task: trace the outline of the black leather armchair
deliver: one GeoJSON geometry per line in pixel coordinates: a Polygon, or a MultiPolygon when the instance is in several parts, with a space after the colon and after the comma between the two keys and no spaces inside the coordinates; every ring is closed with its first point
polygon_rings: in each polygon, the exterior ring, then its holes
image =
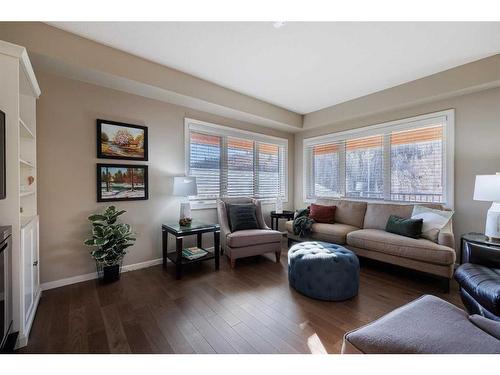
{"type": "Polygon", "coordinates": [[[470,314],[479,314],[487,318],[500,321],[500,248],[495,249],[487,246],[476,244],[466,243],[464,248],[463,263],[456,271],[454,276],[460,286],[460,293],[463,302],[470,314]]]}

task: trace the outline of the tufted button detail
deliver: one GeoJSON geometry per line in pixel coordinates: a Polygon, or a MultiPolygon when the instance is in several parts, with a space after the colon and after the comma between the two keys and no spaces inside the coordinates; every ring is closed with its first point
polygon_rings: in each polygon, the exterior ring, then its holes
{"type": "Polygon", "coordinates": [[[289,258],[288,267],[290,285],[299,292],[308,296],[324,300],[330,300],[334,301],[347,299],[356,295],[359,283],[359,262],[355,254],[349,250],[337,245],[324,242],[314,241],[316,242],[305,242],[297,244],[291,247],[288,253],[289,258]]]}

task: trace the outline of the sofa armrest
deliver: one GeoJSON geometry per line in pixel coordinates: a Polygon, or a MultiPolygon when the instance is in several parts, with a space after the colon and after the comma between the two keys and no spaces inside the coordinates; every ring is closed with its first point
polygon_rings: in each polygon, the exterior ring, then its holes
{"type": "Polygon", "coordinates": [[[455,240],[454,235],[452,231],[445,228],[444,228],[439,232],[438,237],[438,244],[444,246],[454,249],[455,249],[455,240]]]}

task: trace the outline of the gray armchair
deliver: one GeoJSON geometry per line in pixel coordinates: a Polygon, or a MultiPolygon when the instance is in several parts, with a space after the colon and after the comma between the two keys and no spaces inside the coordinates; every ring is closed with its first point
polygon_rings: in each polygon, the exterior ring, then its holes
{"type": "Polygon", "coordinates": [[[234,268],[236,259],[246,257],[258,255],[271,252],[275,253],[277,263],[279,263],[281,254],[281,244],[282,236],[281,232],[270,229],[265,223],[260,202],[260,201],[250,198],[223,198],[217,200],[217,210],[221,233],[221,247],[224,253],[228,256],[232,268],[234,268]],[[241,230],[232,232],[229,225],[227,208],[226,204],[232,203],[251,203],[255,204],[257,221],[260,228],[256,229],[241,230]]]}

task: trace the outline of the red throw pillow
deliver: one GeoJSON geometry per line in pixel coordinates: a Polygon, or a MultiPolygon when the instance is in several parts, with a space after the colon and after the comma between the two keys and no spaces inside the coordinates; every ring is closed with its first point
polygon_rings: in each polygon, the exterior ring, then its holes
{"type": "Polygon", "coordinates": [[[312,204],[310,206],[310,212],[309,217],[318,223],[326,223],[333,224],[336,210],[336,206],[326,206],[322,205],[312,204]]]}

